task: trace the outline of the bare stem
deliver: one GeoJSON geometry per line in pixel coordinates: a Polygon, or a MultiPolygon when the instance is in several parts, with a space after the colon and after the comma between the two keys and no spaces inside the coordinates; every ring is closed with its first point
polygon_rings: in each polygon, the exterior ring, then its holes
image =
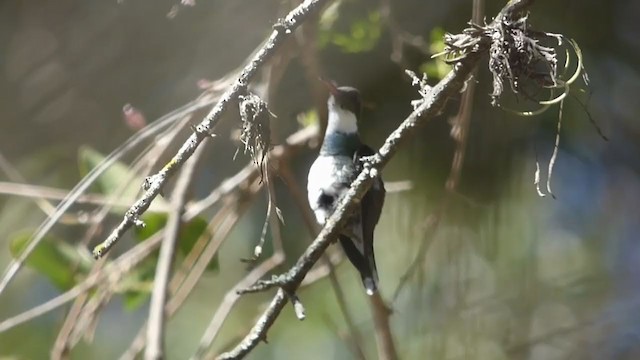
{"type": "Polygon", "coordinates": [[[151,297],[149,315],[149,324],[147,328],[147,346],[145,350],[145,359],[149,360],[162,359],[164,352],[164,336],[166,321],[165,305],[167,297],[167,290],[173,261],[175,252],[175,247],[179,236],[182,214],[187,198],[187,194],[194,175],[198,160],[202,154],[205,147],[201,146],[194,154],[190,161],[186,163],[183,171],[180,175],[176,183],[171,199],[172,211],[168,219],[163,242],[161,247],[154,280],[154,285],[151,297]]]}

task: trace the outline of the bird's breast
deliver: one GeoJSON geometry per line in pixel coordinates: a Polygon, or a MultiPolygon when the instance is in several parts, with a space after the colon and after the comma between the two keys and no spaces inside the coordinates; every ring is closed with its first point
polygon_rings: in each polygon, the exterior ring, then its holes
{"type": "Polygon", "coordinates": [[[351,158],[344,156],[319,156],[312,165],[309,172],[307,188],[309,203],[315,214],[319,223],[323,224],[325,220],[333,210],[336,201],[349,186],[353,178],[355,168],[351,158]]]}
{"type": "Polygon", "coordinates": [[[319,156],[310,168],[308,180],[310,186],[326,189],[334,187],[338,184],[350,184],[353,178],[355,168],[351,158],[347,156],[319,156]]]}

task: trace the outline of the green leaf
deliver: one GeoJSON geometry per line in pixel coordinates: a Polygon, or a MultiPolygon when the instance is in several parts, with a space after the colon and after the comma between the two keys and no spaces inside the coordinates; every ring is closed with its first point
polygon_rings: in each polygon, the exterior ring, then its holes
{"type": "MultiPolygon", "coordinates": [[[[207,231],[208,225],[207,221],[200,217],[197,217],[185,224],[180,228],[179,249],[182,254],[186,256],[193,248],[201,236],[207,231]]],[[[219,268],[219,263],[217,253],[207,266],[207,270],[212,271],[217,271],[219,268]]]]}
{"type": "Polygon", "coordinates": [[[444,51],[445,47],[444,39],[445,33],[444,29],[440,27],[434,27],[430,33],[430,39],[431,43],[429,47],[431,52],[434,54],[440,53],[440,52],[444,51]]]}
{"type": "MultiPolygon", "coordinates": [[[[178,249],[182,255],[186,256],[191,251],[198,240],[205,232],[208,226],[208,222],[201,217],[197,217],[187,223],[182,224],[179,235],[178,244],[178,249]]],[[[137,240],[144,241],[165,227],[168,219],[167,214],[157,213],[146,213],[141,217],[146,226],[143,228],[136,228],[134,230],[137,240]]],[[[217,270],[219,266],[216,255],[208,265],[207,269],[213,271],[217,270]]]]}
{"type": "MultiPolygon", "coordinates": [[[[97,186],[100,192],[105,195],[117,195],[121,194],[122,198],[127,199],[134,199],[138,194],[142,180],[137,178],[136,174],[130,171],[129,167],[120,162],[116,162],[106,170],[96,181],[97,186]]],[[[82,146],[79,151],[79,163],[81,174],[84,176],[99,165],[105,160],[105,156],[89,146],[82,146]]]]}
{"type": "Polygon", "coordinates": [[[358,53],[370,51],[376,46],[382,33],[382,22],[380,13],[377,11],[369,12],[366,17],[357,20],[353,22],[348,32],[335,32],[328,26],[332,26],[335,21],[335,13],[325,13],[329,16],[323,16],[324,21],[322,24],[319,38],[320,48],[329,43],[331,43],[341,48],[342,51],[348,53],[358,53]]]}
{"type": "MultiPolygon", "coordinates": [[[[96,191],[98,191],[106,196],[119,199],[125,203],[133,203],[139,196],[144,179],[131,170],[129,166],[121,162],[115,162],[100,175],[96,181],[96,191]]],[[[102,154],[89,146],[82,146],[79,151],[79,166],[82,177],[104,162],[106,157],[102,154]]],[[[149,211],[157,211],[161,207],[166,208],[166,201],[160,197],[156,197],[150,206],[149,211]]],[[[114,207],[114,211],[120,213],[123,209],[120,207],[114,207]]]]}
{"type": "MultiPolygon", "coordinates": [[[[150,294],[158,258],[157,252],[147,259],[124,279],[120,285],[123,295],[123,305],[126,310],[133,311],[145,304],[150,294]]],[[[202,235],[206,232],[208,225],[207,221],[200,217],[198,217],[181,226],[177,247],[177,249],[181,255],[185,256],[189,254],[202,235]]],[[[161,230],[166,226],[167,218],[167,214],[151,213],[143,214],[143,219],[146,225],[144,228],[136,228],[135,233],[138,241],[144,241],[161,230]]],[[[217,271],[219,268],[219,262],[216,254],[206,268],[210,271],[217,271]]]]}
{"type": "MultiPolygon", "coordinates": [[[[74,247],[50,235],[45,237],[28,258],[25,263],[29,267],[48,278],[58,289],[67,290],[71,288],[75,285],[79,274],[88,272],[92,264],[92,260],[86,256],[84,256],[74,247]]],[[[10,244],[10,251],[13,257],[17,258],[26,247],[31,238],[31,232],[22,232],[11,237],[10,244]]]]}
{"type": "MultiPolygon", "coordinates": [[[[430,80],[440,80],[446,76],[451,71],[452,67],[445,62],[442,56],[430,60],[420,65],[419,70],[420,72],[425,73],[430,80]]],[[[431,53],[436,54],[442,53],[445,48],[444,38],[445,32],[443,28],[437,27],[430,32],[430,46],[429,46],[431,53]]]]}
{"type": "Polygon", "coordinates": [[[304,128],[311,126],[316,126],[320,123],[318,114],[316,110],[314,109],[307,111],[308,112],[300,113],[297,117],[297,121],[300,125],[303,129],[304,128]]]}
{"type": "Polygon", "coordinates": [[[119,285],[123,295],[123,306],[125,310],[132,311],[137,310],[140,306],[144,305],[150,296],[152,289],[158,257],[157,250],[153,255],[145,260],[134,270],[125,277],[119,285]]]}
{"type": "Polygon", "coordinates": [[[123,294],[123,306],[125,310],[130,311],[134,311],[138,309],[147,302],[150,296],[150,291],[128,291],[123,294]]]}
{"type": "Polygon", "coordinates": [[[144,227],[135,227],[134,233],[137,240],[142,241],[146,240],[157,232],[164,228],[167,222],[168,216],[166,213],[153,213],[147,212],[142,215],[141,218],[145,225],[144,227]]]}

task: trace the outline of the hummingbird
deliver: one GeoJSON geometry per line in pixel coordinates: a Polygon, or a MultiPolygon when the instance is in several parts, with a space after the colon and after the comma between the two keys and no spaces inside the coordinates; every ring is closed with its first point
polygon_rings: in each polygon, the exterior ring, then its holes
{"type": "MultiPolygon", "coordinates": [[[[352,87],[344,86],[338,87],[333,83],[323,80],[330,93],[328,101],[328,124],[319,154],[309,170],[307,188],[308,200],[318,223],[323,226],[335,209],[342,195],[347,192],[351,184],[363,168],[363,157],[374,155],[375,151],[361,141],[358,131],[358,121],[361,117],[362,103],[359,91],[352,87]]],[[[378,276],[374,253],[374,230],[380,218],[386,192],[381,177],[377,175],[371,187],[363,197],[357,209],[349,219],[343,231],[339,234],[338,239],[348,259],[359,272],[367,294],[372,295],[378,288],[378,276]]]]}

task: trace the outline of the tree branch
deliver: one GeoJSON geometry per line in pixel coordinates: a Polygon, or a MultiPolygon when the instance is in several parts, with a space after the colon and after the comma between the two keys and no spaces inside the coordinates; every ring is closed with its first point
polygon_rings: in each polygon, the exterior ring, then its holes
{"type": "Polygon", "coordinates": [[[392,311],[386,305],[379,291],[368,297],[369,302],[374,325],[375,334],[378,356],[379,359],[388,360],[396,360],[398,357],[389,320],[392,311]]]}

